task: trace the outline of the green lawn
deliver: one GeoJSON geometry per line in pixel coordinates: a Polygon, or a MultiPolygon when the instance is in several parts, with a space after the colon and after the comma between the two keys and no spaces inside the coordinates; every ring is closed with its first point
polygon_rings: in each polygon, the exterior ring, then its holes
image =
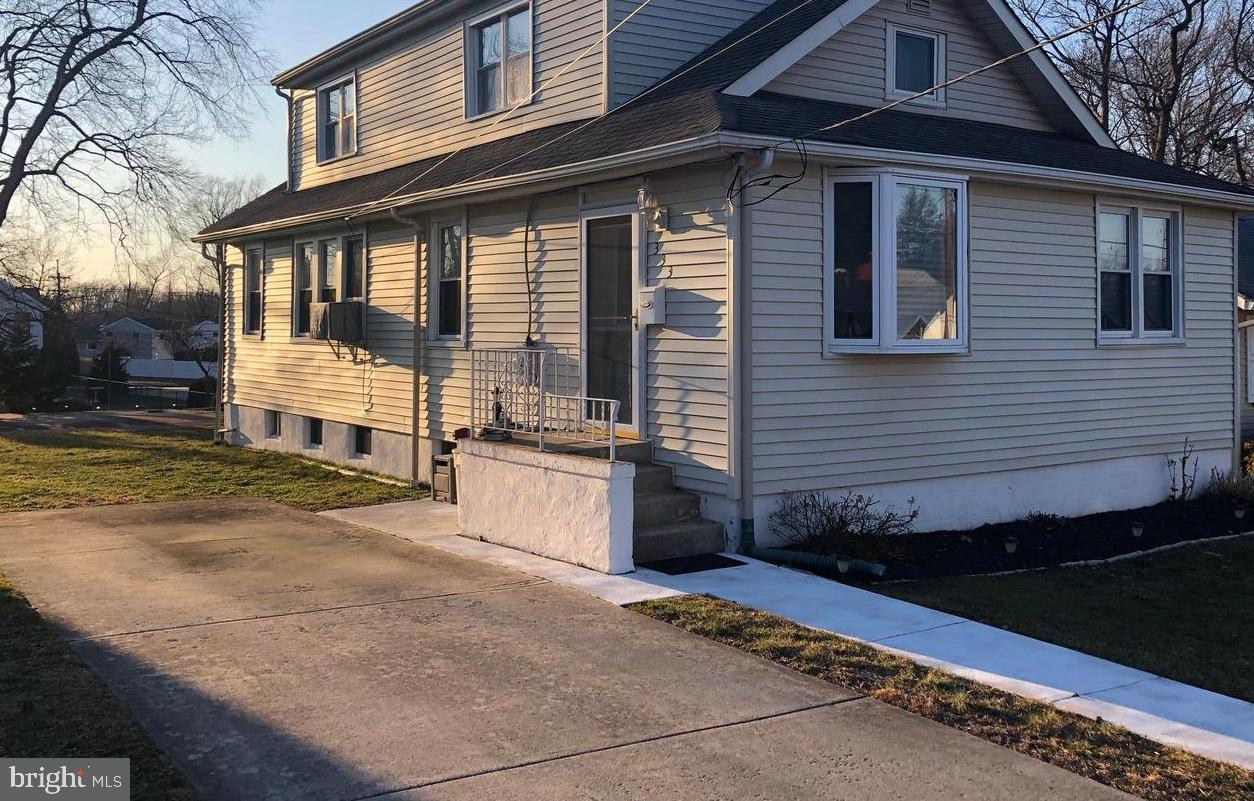
{"type": "Polygon", "coordinates": [[[1094,567],[1057,569],[1019,574],[938,579],[872,587],[879,592],[980,621],[1242,699],[1254,702],[1254,537],[1186,547],[1151,556],[1094,567]]]}
{"type": "Polygon", "coordinates": [[[68,507],[245,496],[265,498],[310,511],[424,498],[426,492],[329,470],[292,455],[213,444],[210,432],[193,429],[156,428],[139,432],[75,429],[0,432],[0,463],[6,467],[0,474],[0,512],[68,507]]]}
{"type": "Polygon", "coordinates": [[[1083,717],[909,661],[860,642],[804,627],[779,617],[717,599],[691,596],[645,602],[631,607],[638,612],[757,655],[809,675],[847,687],[909,711],[1152,801],[1183,801],[1188,798],[1211,801],[1248,801],[1254,797],[1254,773],[1151,741],[1112,724],[1083,717]]]}
{"type": "Polygon", "coordinates": [[[131,758],[132,798],[136,801],[199,801],[203,798],[131,717],[117,697],[34,610],[10,583],[0,574],[0,732],[0,756],[9,758],[38,757],[131,758]]]}

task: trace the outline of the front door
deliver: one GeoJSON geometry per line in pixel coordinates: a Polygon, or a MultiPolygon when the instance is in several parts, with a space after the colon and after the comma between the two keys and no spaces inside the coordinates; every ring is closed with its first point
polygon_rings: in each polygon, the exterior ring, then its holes
{"type": "Polygon", "coordinates": [[[639,259],[637,218],[634,211],[588,214],[583,217],[583,318],[585,369],[585,396],[620,401],[617,423],[620,431],[639,434],[640,411],[637,407],[639,352],[638,334],[635,317],[639,259]]]}

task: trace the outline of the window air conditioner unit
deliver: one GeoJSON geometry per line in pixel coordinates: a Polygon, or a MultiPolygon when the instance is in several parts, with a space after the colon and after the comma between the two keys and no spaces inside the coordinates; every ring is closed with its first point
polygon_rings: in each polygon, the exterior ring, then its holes
{"type": "Polygon", "coordinates": [[[363,304],[357,300],[325,303],[312,303],[310,307],[310,338],[354,345],[364,344],[363,304]]]}

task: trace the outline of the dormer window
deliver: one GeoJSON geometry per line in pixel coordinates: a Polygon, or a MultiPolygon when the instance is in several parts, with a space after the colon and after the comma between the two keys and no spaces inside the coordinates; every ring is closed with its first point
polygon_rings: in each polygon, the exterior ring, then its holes
{"type": "Polygon", "coordinates": [[[944,105],[944,89],[932,89],[945,80],[945,36],[941,34],[889,24],[887,28],[887,94],[889,99],[929,92],[912,102],[936,105],[944,105]]]}
{"type": "Polygon", "coordinates": [[[530,4],[495,12],[469,25],[467,29],[466,62],[468,66],[466,80],[466,117],[474,117],[501,111],[528,100],[532,90],[532,33],[530,4]]]}
{"type": "Polygon", "coordinates": [[[351,155],[356,152],[357,146],[355,77],[348,77],[319,88],[317,92],[318,138],[318,161],[323,162],[351,155]]]}

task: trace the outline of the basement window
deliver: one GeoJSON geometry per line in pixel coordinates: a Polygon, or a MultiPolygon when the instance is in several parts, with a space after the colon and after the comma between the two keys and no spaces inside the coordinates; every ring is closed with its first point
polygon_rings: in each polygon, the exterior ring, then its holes
{"type": "Polygon", "coordinates": [[[966,180],[908,173],[872,172],[834,175],[827,182],[825,222],[825,338],[827,355],[854,353],[960,353],[966,351],[967,310],[966,180]]]}
{"type": "Polygon", "coordinates": [[[317,449],[322,447],[323,443],[323,420],[316,418],[307,418],[307,445],[312,449],[317,449]]]}
{"type": "Polygon", "coordinates": [[[277,439],[281,438],[282,432],[282,417],[280,412],[271,410],[265,411],[265,434],[267,439],[277,439]]]}
{"type": "Polygon", "coordinates": [[[470,118],[504,110],[529,100],[532,90],[532,30],[530,5],[522,5],[495,12],[468,25],[466,47],[466,116],[470,118]]]}
{"type": "Polygon", "coordinates": [[[354,452],[356,456],[367,456],[371,454],[372,448],[372,429],[364,426],[354,426],[354,452]]]}

